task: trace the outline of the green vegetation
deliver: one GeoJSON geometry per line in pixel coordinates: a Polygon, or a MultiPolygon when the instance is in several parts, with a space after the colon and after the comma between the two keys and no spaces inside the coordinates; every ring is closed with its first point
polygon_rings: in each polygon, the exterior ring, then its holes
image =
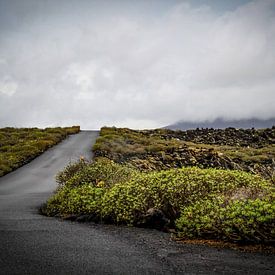
{"type": "Polygon", "coordinates": [[[129,181],[132,177],[138,173],[137,171],[127,166],[117,164],[107,159],[102,158],[94,162],[90,163],[82,159],[76,163],[70,164],[62,171],[57,174],[56,179],[59,184],[56,194],[51,198],[49,200],[45,209],[43,210],[45,214],[52,216],[53,215],[57,215],[64,216],[74,214],[94,214],[98,215],[100,208],[102,195],[109,189],[117,184],[129,181]],[[90,204],[98,206],[91,211],[91,207],[90,204]]]}
{"type": "Polygon", "coordinates": [[[180,236],[191,238],[205,238],[220,239],[232,241],[259,242],[263,242],[274,241],[275,233],[275,216],[274,193],[273,194],[273,201],[271,198],[259,199],[252,199],[227,201],[224,197],[212,198],[212,200],[203,200],[183,209],[180,218],[175,222],[179,231],[180,236]]]}
{"type": "Polygon", "coordinates": [[[154,213],[162,213],[164,218],[161,227],[154,225],[152,227],[165,229],[170,228],[176,230],[178,238],[193,238],[216,239],[234,242],[267,243],[274,243],[275,237],[275,209],[274,160],[275,156],[274,137],[274,128],[263,130],[238,130],[234,129],[220,130],[198,130],[182,132],[162,129],[156,130],[136,131],[124,128],[123,129],[103,127],[94,147],[95,161],[91,163],[84,160],[69,165],[57,175],[58,188],[56,192],[42,209],[43,213],[50,216],[59,216],[67,218],[85,217],[89,220],[108,222],[136,226],[148,226],[148,217],[154,213]]]}
{"type": "Polygon", "coordinates": [[[140,170],[151,171],[185,167],[188,166],[195,166],[203,168],[208,168],[212,167],[226,169],[234,169],[257,172],[261,166],[268,167],[272,166],[272,159],[275,159],[275,128],[263,130],[238,130],[234,129],[218,130],[200,130],[174,131],[162,129],[155,130],[137,131],[124,128],[111,128],[103,127],[93,149],[96,157],[106,157],[120,163],[127,163],[132,165],[140,170]],[[202,142],[209,142],[208,144],[202,142]]]}
{"type": "Polygon", "coordinates": [[[110,160],[99,157],[96,162],[90,163],[81,161],[64,169],[57,177],[60,185],[55,195],[48,200],[47,205],[42,209],[45,215],[67,217],[71,215],[90,215],[93,220],[112,222],[117,224],[138,225],[142,224],[148,210],[153,208],[161,210],[170,221],[168,227],[177,229],[179,236],[189,238],[203,237],[208,238],[216,238],[233,241],[268,242],[273,240],[275,236],[275,207],[274,203],[275,191],[272,183],[261,178],[261,177],[244,172],[214,169],[203,169],[195,167],[190,167],[147,173],[138,171],[126,165],[117,164],[110,160]],[[75,166],[82,167],[75,173],[68,173],[70,169],[75,170],[75,166]]]}
{"type": "Polygon", "coordinates": [[[39,155],[46,150],[59,142],[64,139],[68,135],[77,133],[81,130],[79,126],[72,126],[74,127],[58,128],[48,128],[44,129],[32,128],[4,128],[0,129],[0,177],[27,163],[34,158],[39,155]]]}

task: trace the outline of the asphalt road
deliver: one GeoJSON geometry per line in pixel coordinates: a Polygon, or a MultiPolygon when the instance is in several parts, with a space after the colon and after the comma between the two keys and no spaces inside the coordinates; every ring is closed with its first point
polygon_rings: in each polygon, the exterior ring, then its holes
{"type": "Polygon", "coordinates": [[[269,256],[256,253],[245,253],[227,249],[221,249],[198,245],[188,245],[178,244],[170,240],[169,234],[154,230],[111,226],[113,225],[83,224],[45,217],[38,214],[38,207],[49,197],[56,187],[54,180],[55,173],[63,168],[69,161],[75,160],[81,156],[92,158],[90,149],[98,133],[86,131],[70,137],[20,169],[0,178],[0,274],[275,274],[275,256],[269,256]]]}

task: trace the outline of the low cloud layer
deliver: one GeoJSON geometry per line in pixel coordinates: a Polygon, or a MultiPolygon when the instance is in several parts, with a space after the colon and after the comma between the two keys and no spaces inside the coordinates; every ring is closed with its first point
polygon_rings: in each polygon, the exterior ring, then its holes
{"type": "Polygon", "coordinates": [[[85,129],[95,129],[105,125],[125,126],[135,128],[161,127],[179,120],[194,121],[212,120],[218,117],[227,119],[260,118],[270,118],[275,116],[275,0],[262,0],[243,3],[242,1],[232,9],[217,10],[206,1],[200,5],[194,5],[192,1],[171,1],[170,5],[165,5],[160,1],[147,1],[135,4],[131,1],[111,2],[71,1],[0,1],[0,126],[45,126],[79,124],[85,129]]]}

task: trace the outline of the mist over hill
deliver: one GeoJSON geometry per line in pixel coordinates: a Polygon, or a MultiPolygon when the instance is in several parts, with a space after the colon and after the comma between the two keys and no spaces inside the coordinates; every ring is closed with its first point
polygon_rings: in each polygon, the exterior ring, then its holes
{"type": "Polygon", "coordinates": [[[234,120],[228,120],[228,121],[221,118],[219,118],[213,121],[197,122],[180,121],[165,127],[166,129],[177,130],[184,130],[200,128],[205,128],[224,129],[230,127],[247,129],[250,128],[254,128],[258,129],[263,128],[270,128],[275,125],[275,118],[273,118],[265,120],[253,118],[252,119],[234,120]]]}

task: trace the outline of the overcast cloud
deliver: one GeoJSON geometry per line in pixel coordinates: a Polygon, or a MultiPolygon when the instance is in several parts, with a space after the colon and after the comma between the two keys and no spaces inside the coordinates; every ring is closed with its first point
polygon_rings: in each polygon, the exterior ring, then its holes
{"type": "Polygon", "coordinates": [[[95,129],[105,125],[125,126],[133,128],[151,128],[164,126],[180,120],[193,121],[211,120],[221,116],[226,119],[251,118],[268,118],[275,117],[275,0],[243,1],[233,1],[231,6],[222,5],[215,1],[186,1],[53,1],[20,1],[0,0],[0,126],[45,126],[80,124],[83,129],[95,129]]]}

